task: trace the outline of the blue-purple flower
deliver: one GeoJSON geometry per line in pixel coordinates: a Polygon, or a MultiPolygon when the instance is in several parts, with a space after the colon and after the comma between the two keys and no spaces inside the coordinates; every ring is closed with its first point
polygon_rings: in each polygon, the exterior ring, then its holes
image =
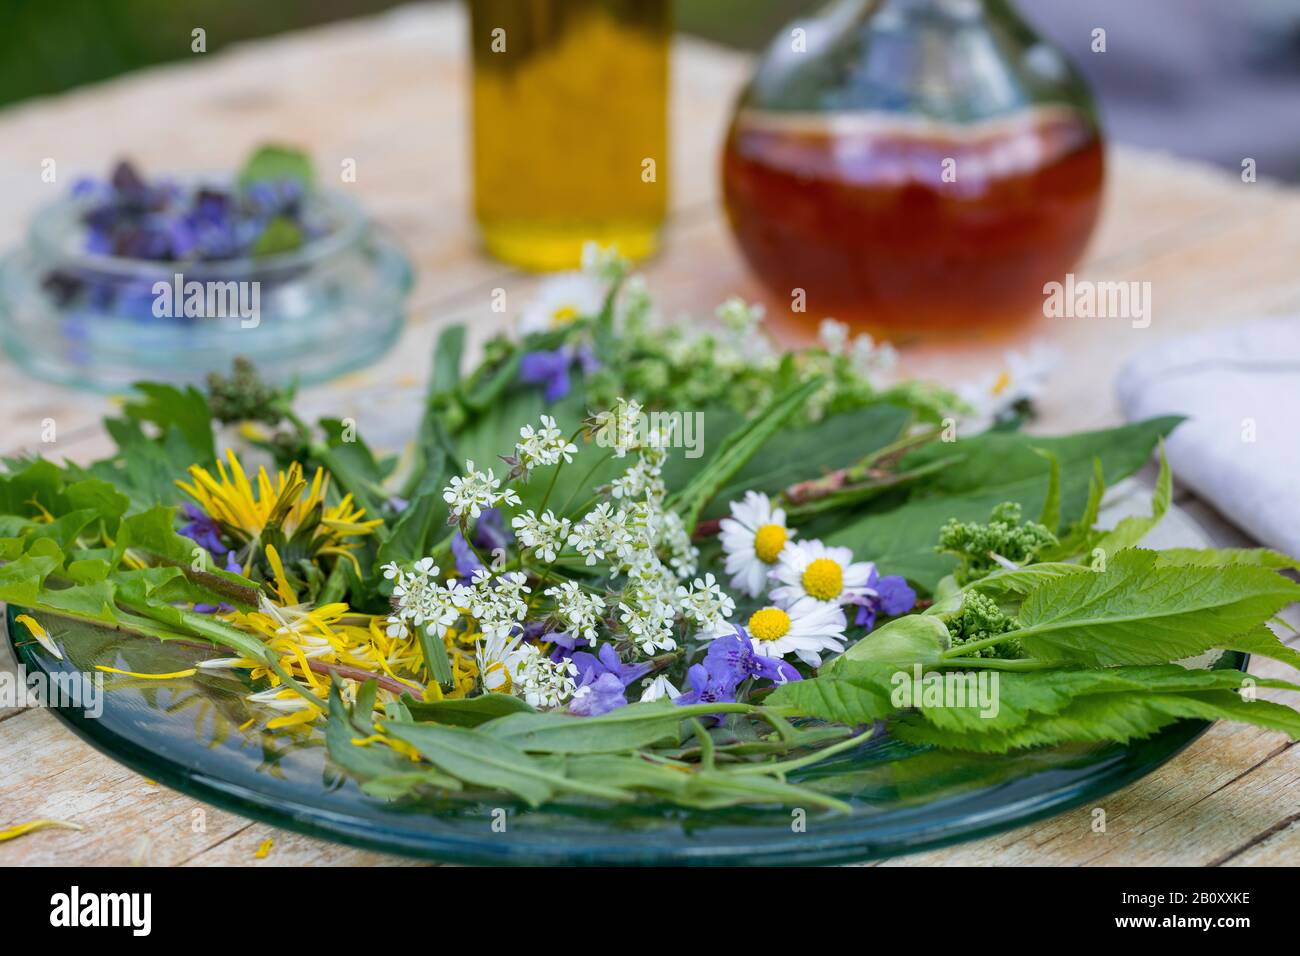
{"type": "Polygon", "coordinates": [[[855,625],[864,627],[869,631],[873,629],[878,615],[893,617],[907,613],[915,606],[917,596],[915,590],[911,588],[903,577],[895,575],[880,577],[874,568],[867,585],[868,589],[866,594],[854,598],[852,603],[858,604],[858,609],[855,619],[855,625]]]}
{"type": "Polygon", "coordinates": [[[736,685],[728,683],[725,679],[714,675],[702,664],[696,664],[689,669],[686,676],[689,689],[676,698],[674,703],[681,706],[700,703],[734,703],[736,699],[735,694],[736,685]]]}
{"type": "Polygon", "coordinates": [[[607,672],[602,674],[589,684],[585,684],[576,690],[569,707],[571,713],[580,716],[597,716],[626,706],[625,687],[614,673],[607,672]]]}
{"type": "Polygon", "coordinates": [[[589,346],[566,346],[553,350],[538,350],[525,353],[520,359],[519,380],[522,384],[543,386],[543,398],[548,402],[555,402],[567,396],[571,390],[570,370],[576,363],[584,375],[589,375],[601,366],[589,346]]]}
{"type": "Polygon", "coordinates": [[[750,678],[763,679],[778,683],[801,679],[797,670],[790,663],[758,654],[752,640],[743,628],[735,625],[735,634],[716,638],[711,643],[704,662],[705,669],[715,680],[733,687],[750,678]]]}

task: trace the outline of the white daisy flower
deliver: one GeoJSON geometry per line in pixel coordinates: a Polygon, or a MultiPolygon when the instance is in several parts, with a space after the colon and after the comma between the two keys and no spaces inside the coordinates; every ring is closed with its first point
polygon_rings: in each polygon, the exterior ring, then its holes
{"type": "Polygon", "coordinates": [[[766,494],[748,491],[742,501],[730,503],[731,517],[720,522],[720,539],[725,558],[725,570],[731,575],[730,586],[756,598],[765,590],[767,578],[794,532],[786,526],[786,517],[783,509],[774,508],[766,494]]]}
{"type": "Polygon", "coordinates": [[[652,702],[666,697],[674,701],[682,692],[672,684],[663,673],[653,678],[643,681],[644,690],[640,698],[640,702],[652,702]]]}
{"type": "Polygon", "coordinates": [[[520,430],[520,441],[516,445],[516,451],[520,462],[528,472],[535,467],[557,465],[560,461],[572,463],[573,457],[578,451],[577,447],[565,438],[552,416],[541,415],[541,427],[536,429],[531,425],[525,425],[520,430]]]}
{"type": "MultiPolygon", "coordinates": [[[[745,626],[759,655],[783,658],[791,653],[812,667],[820,666],[822,653],[827,652],[841,653],[844,648],[844,632],[847,622],[843,611],[836,605],[805,598],[784,609],[772,606],[762,608],[752,614],[745,626]]],[[[705,635],[710,639],[732,635],[736,632],[730,624],[724,624],[705,635]]]]}
{"type": "Polygon", "coordinates": [[[1061,350],[1039,341],[1025,353],[1011,351],[1006,354],[1003,368],[995,372],[990,372],[973,382],[960,386],[956,389],[957,395],[973,408],[974,412],[963,421],[964,431],[975,433],[982,432],[999,421],[1011,417],[1017,404],[1036,399],[1045,389],[1048,377],[1061,360],[1061,350]]]}
{"type": "Polygon", "coordinates": [[[777,585],[769,592],[773,602],[782,607],[788,607],[805,597],[838,605],[850,603],[852,599],[874,593],[867,585],[875,569],[873,562],[854,562],[851,549],[844,547],[831,547],[818,540],[790,543],[784,550],[769,579],[777,585]]]}
{"type": "Polygon", "coordinates": [[[476,659],[480,680],[484,689],[489,692],[508,694],[514,693],[519,671],[524,661],[525,653],[521,647],[522,640],[520,636],[511,637],[499,634],[486,634],[476,642],[476,659]]]}
{"type": "Polygon", "coordinates": [[[581,272],[570,272],[553,275],[543,280],[539,287],[537,296],[524,311],[519,320],[519,333],[525,335],[548,331],[563,327],[580,318],[598,314],[604,305],[605,284],[595,277],[581,272]]]}

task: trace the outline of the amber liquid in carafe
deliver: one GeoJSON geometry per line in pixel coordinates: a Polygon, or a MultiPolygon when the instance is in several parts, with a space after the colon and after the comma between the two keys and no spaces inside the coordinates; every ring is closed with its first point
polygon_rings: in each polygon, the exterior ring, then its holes
{"type": "Polygon", "coordinates": [[[964,126],[876,114],[790,114],[741,109],[728,136],[723,159],[725,200],[733,229],[750,264],[776,296],[789,303],[796,290],[805,290],[809,328],[828,315],[894,341],[958,334],[983,334],[1042,312],[1044,283],[1060,279],[1080,257],[1100,208],[1104,161],[1102,144],[1094,124],[1068,108],[1039,107],[1010,118],[964,126]]]}

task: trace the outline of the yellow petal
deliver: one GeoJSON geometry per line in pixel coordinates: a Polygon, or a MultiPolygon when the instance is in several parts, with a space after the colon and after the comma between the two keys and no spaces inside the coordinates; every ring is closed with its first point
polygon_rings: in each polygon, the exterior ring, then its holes
{"type": "Polygon", "coordinates": [[[255,858],[260,859],[265,859],[269,854],[273,846],[273,839],[268,838],[261,843],[255,854],[255,858]]]}
{"type": "Polygon", "coordinates": [[[96,669],[103,672],[116,674],[143,679],[156,679],[160,680],[190,677],[196,674],[197,669],[192,667],[180,671],[157,674],[134,672],[97,664],[96,669]]]}
{"type": "Polygon", "coordinates": [[[15,617],[16,621],[24,624],[31,635],[42,647],[58,659],[63,661],[63,655],[42,625],[29,615],[21,614],[15,617]]]}
{"type": "Polygon", "coordinates": [[[26,834],[49,828],[63,828],[75,830],[82,830],[81,825],[50,819],[35,819],[0,831],[0,842],[6,841],[20,837],[26,834]]]}

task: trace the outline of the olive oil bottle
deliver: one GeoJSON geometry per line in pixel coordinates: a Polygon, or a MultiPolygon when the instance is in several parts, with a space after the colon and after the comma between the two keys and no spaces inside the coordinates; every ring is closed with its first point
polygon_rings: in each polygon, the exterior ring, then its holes
{"type": "Polygon", "coordinates": [[[617,246],[622,254],[636,260],[654,253],[666,210],[668,57],[671,32],[670,0],[471,0],[474,207],[484,244],[491,254],[511,264],[540,271],[576,268],[586,240],[617,246]]]}

